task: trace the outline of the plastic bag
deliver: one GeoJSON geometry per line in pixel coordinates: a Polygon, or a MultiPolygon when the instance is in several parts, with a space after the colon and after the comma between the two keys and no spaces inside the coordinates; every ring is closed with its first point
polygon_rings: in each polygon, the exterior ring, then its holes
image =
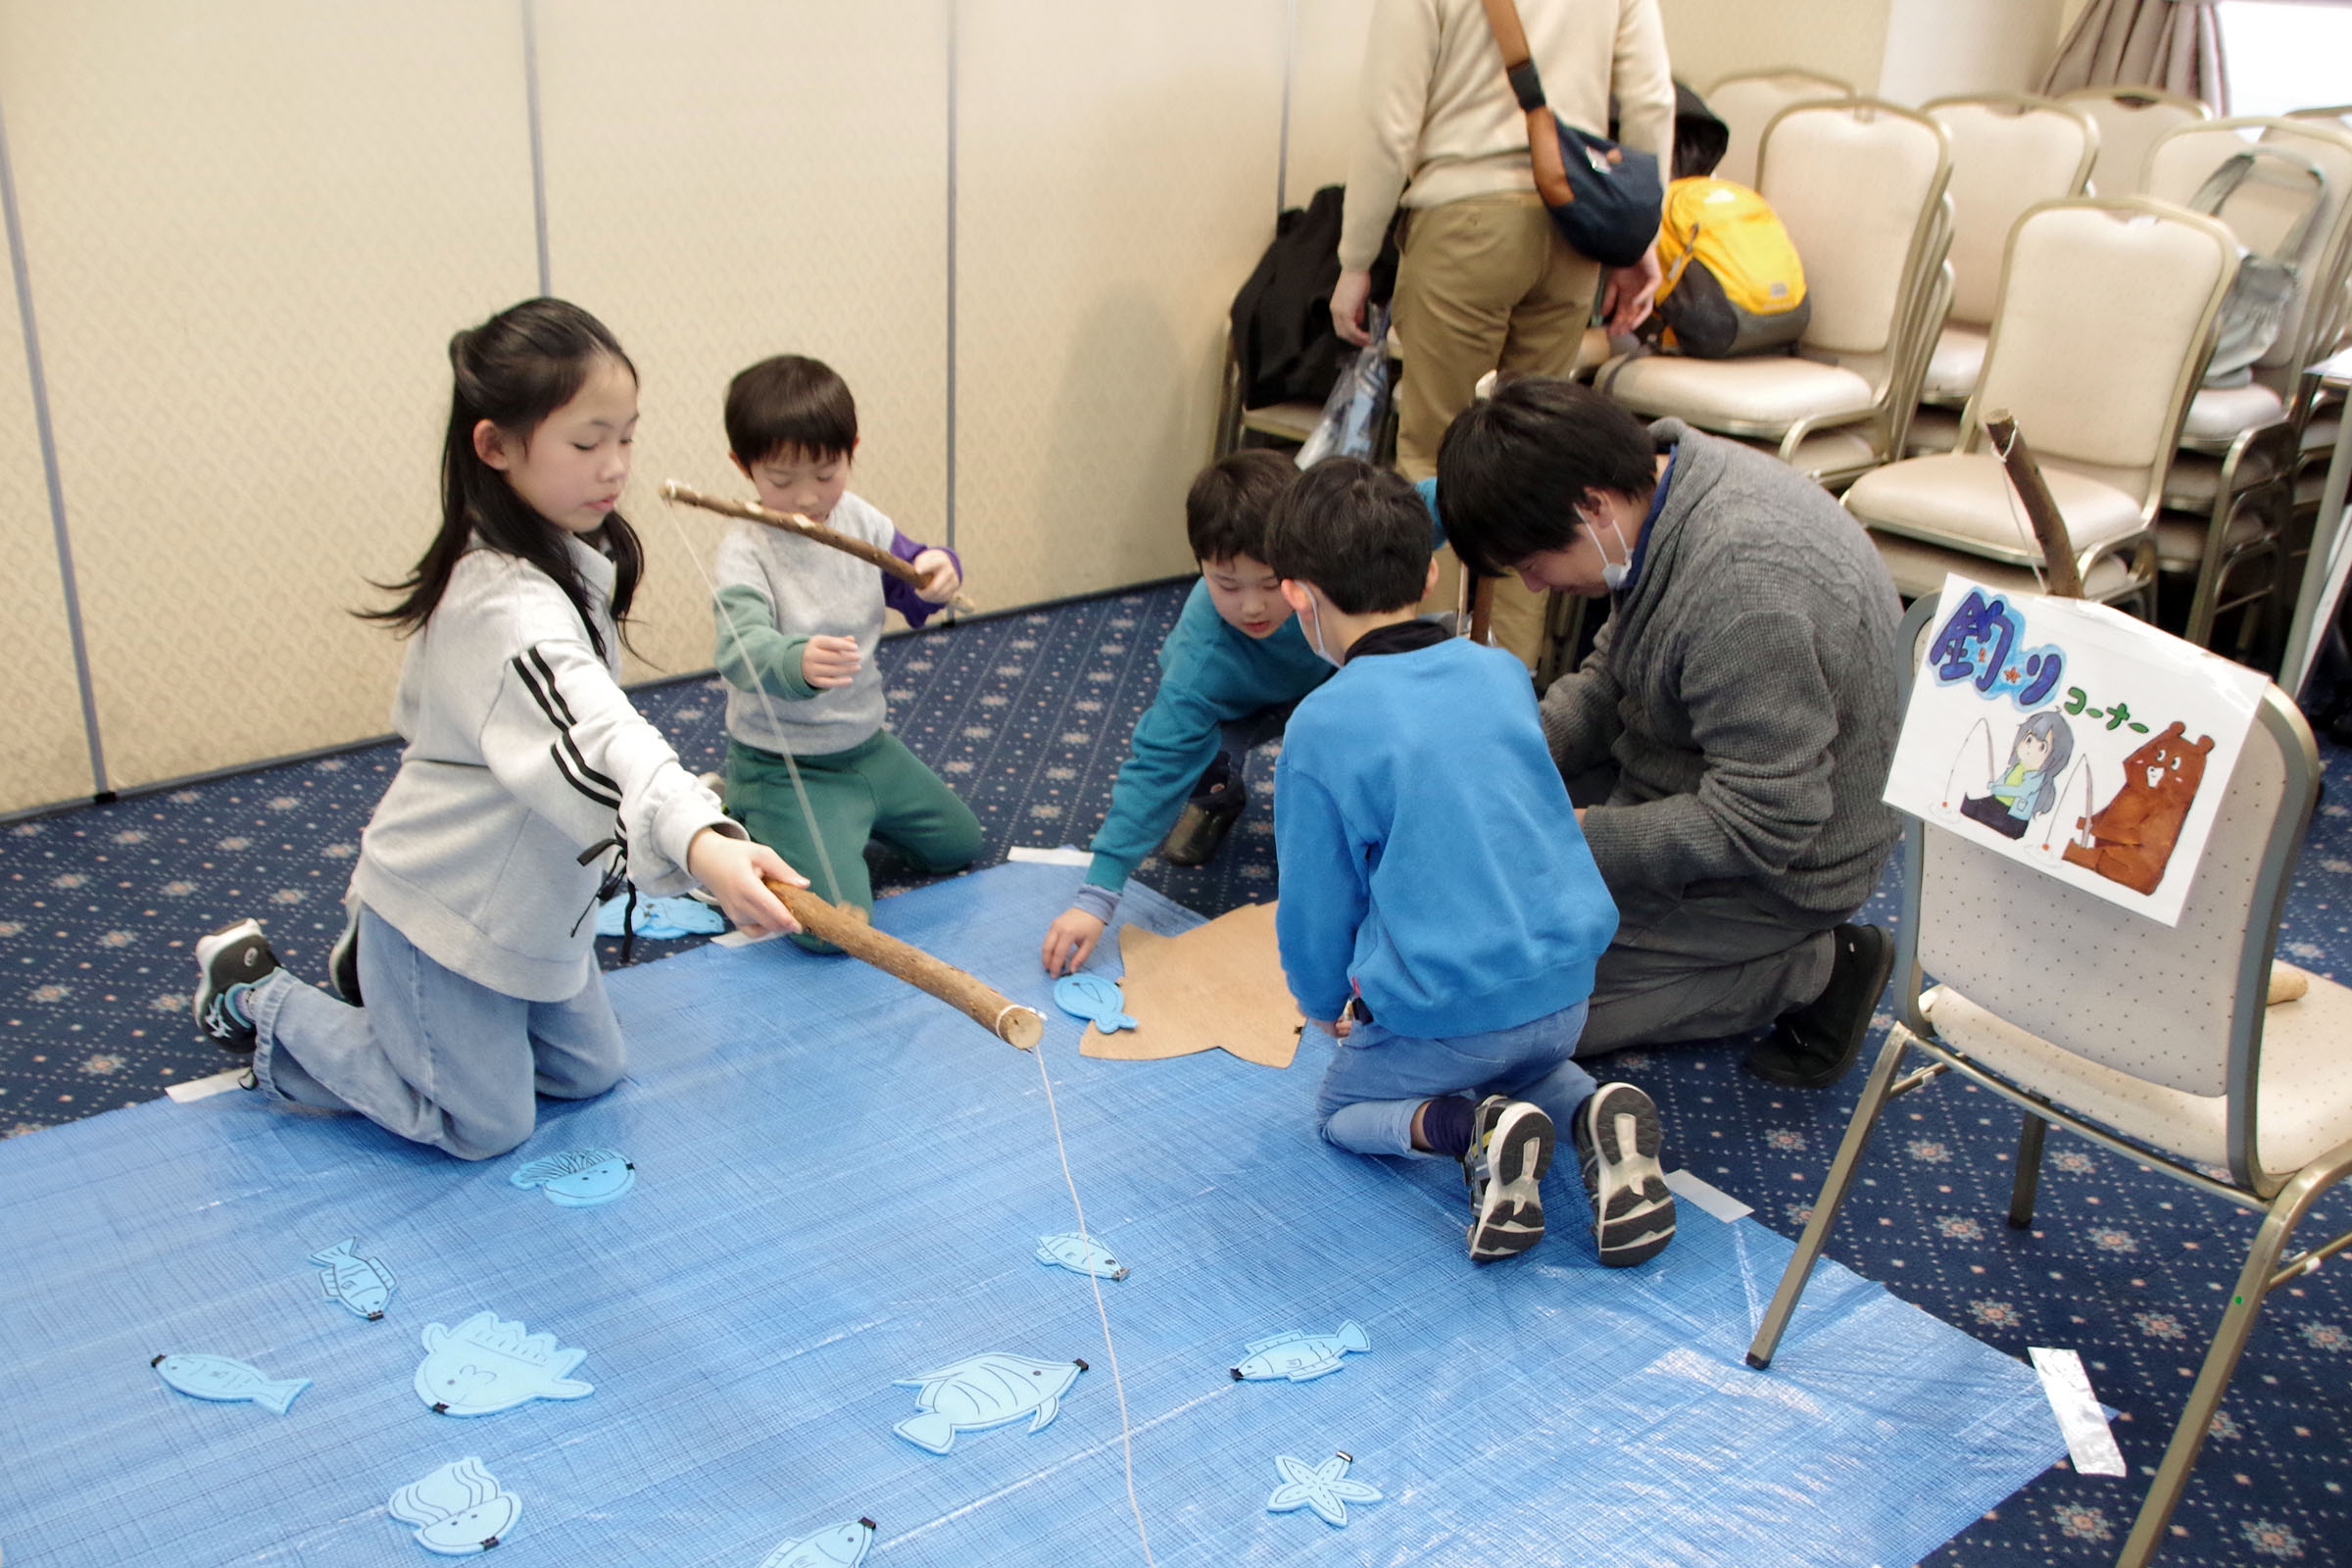
{"type": "Polygon", "coordinates": [[[1296,457],[1301,470],[1329,456],[1342,455],[1371,460],[1378,430],[1386,416],[1390,395],[1388,361],[1385,344],[1389,314],[1385,307],[1374,307],[1370,314],[1372,342],[1357,351],[1352,363],[1344,369],[1326,401],[1320,419],[1296,457]]]}

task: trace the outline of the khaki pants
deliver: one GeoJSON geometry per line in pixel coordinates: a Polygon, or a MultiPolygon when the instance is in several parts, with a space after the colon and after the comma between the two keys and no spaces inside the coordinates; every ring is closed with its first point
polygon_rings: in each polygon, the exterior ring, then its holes
{"type": "MultiPolygon", "coordinates": [[[[1569,249],[1534,192],[1479,196],[1413,212],[1408,219],[1392,316],[1405,360],[1396,394],[1398,469],[1415,482],[1435,474],[1438,446],[1449,421],[1471,402],[1475,383],[1491,369],[1515,374],[1572,375],[1597,289],[1600,266],[1569,249]]],[[[1510,578],[1494,585],[1493,640],[1534,666],[1543,634],[1544,600],[1510,578]]],[[[1429,608],[1451,609],[1455,601],[1457,569],[1447,558],[1429,608]]]]}

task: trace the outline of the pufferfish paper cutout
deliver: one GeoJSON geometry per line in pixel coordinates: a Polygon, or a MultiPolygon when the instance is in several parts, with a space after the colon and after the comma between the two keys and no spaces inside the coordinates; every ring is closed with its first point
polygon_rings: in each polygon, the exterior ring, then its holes
{"type": "Polygon", "coordinates": [[[632,1191],[636,1178],[636,1166],[619,1151],[600,1148],[570,1151],[535,1158],[521,1165],[510,1176],[511,1185],[522,1189],[541,1187],[547,1198],[559,1206],[593,1206],[613,1200],[632,1191]]]}

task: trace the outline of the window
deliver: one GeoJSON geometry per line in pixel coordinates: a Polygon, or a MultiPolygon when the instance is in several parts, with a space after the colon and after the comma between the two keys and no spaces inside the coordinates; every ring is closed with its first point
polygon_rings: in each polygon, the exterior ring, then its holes
{"type": "Polygon", "coordinates": [[[2216,8],[2232,115],[2279,116],[2294,110],[2352,104],[2352,4],[2330,0],[2223,0],[2216,8]]]}

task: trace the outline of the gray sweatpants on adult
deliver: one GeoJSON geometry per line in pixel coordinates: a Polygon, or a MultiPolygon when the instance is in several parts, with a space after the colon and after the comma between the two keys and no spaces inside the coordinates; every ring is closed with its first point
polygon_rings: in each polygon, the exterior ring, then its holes
{"type": "Polygon", "coordinates": [[[1812,931],[1792,924],[1784,912],[1766,912],[1740,890],[1716,888],[1674,896],[1640,895],[1620,900],[1620,925],[1614,941],[1598,960],[1588,1021],[1576,1054],[1582,1058],[1636,1046],[1713,1040],[1744,1033],[1817,998],[1828,985],[1835,952],[1829,925],[1812,931]]]}
{"type": "Polygon", "coordinates": [[[625,1048],[599,971],[592,963],[586,985],[570,999],[544,1004],[506,996],[449,970],[415,947],[402,933],[363,906],[358,958],[365,1007],[354,1007],[280,971],[256,987],[248,1002],[258,1033],[254,1068],[259,1088],[275,1098],[318,1109],[359,1113],[402,1138],[467,1159],[493,1158],[522,1144],[534,1130],[537,1095],[568,1100],[595,1098],[613,1086],[625,1070],[625,1048]]]}

